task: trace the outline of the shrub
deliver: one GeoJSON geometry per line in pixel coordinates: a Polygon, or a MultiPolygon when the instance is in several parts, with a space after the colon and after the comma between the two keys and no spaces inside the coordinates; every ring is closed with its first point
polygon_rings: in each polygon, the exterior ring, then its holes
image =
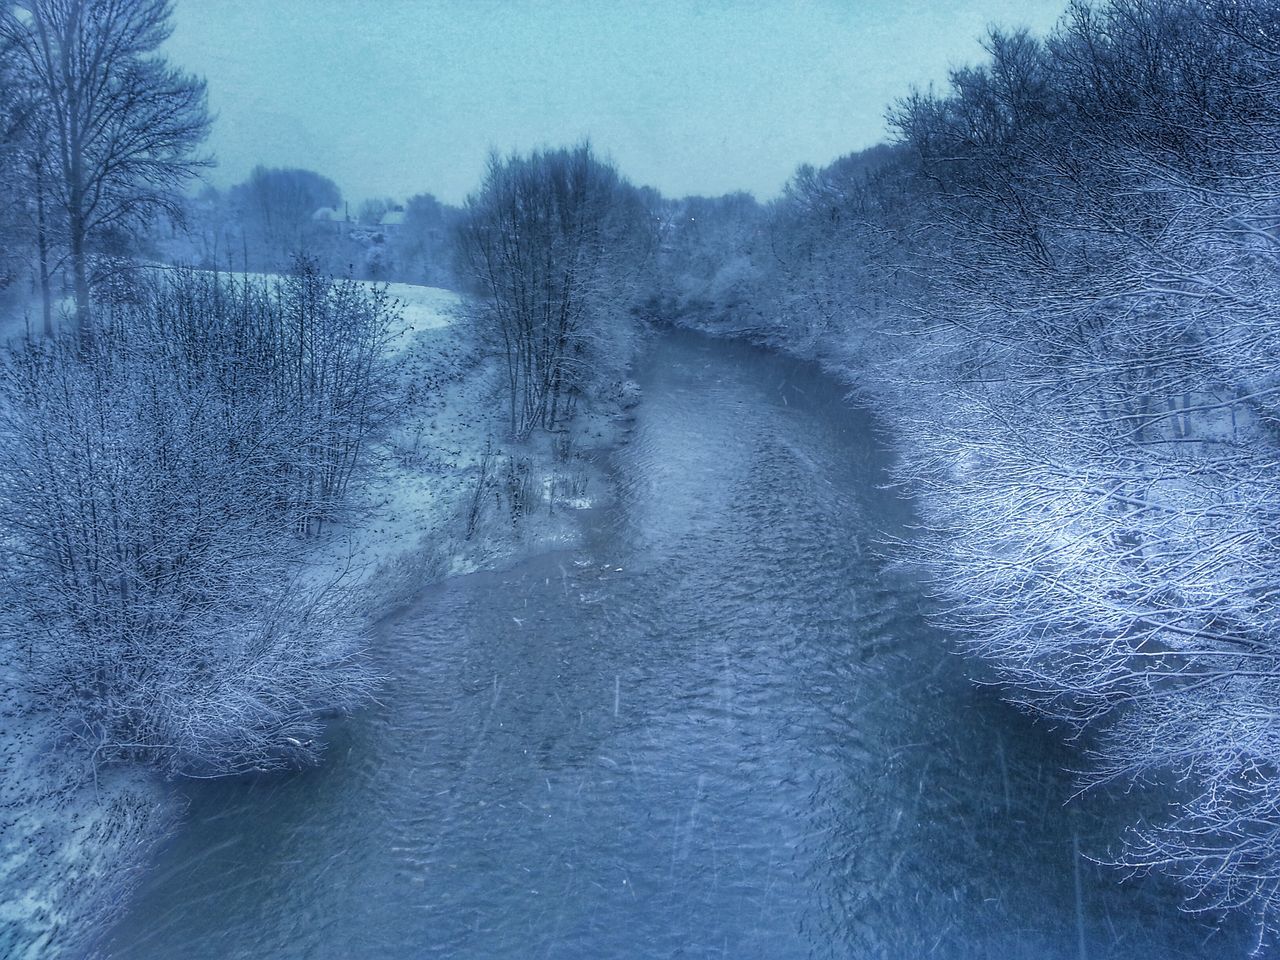
{"type": "Polygon", "coordinates": [[[358,658],[360,630],[344,608],[339,585],[311,582],[301,561],[306,542],[339,507],[364,440],[379,414],[379,364],[393,307],[382,294],[322,278],[306,265],[274,287],[184,272],[148,279],[137,304],[123,306],[104,317],[104,334],[88,347],[69,340],[29,343],[8,358],[0,398],[0,527],[12,557],[4,572],[3,642],[18,654],[32,692],[99,761],[143,759],[172,772],[210,776],[308,761],[315,756],[321,710],[350,707],[365,694],[369,680],[358,658]]]}

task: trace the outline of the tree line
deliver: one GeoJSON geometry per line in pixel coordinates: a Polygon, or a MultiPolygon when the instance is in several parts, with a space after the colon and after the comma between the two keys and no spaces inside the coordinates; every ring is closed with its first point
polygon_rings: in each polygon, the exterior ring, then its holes
{"type": "Polygon", "coordinates": [[[327,272],[366,280],[410,283],[452,288],[458,285],[455,270],[455,234],[463,212],[424,191],[400,202],[390,198],[369,198],[352,208],[334,181],[309,169],[256,166],[244,181],[222,191],[210,185],[184,200],[184,227],[146,241],[157,259],[189,263],[202,268],[273,273],[284,271],[299,252],[318,263],[327,272]]]}

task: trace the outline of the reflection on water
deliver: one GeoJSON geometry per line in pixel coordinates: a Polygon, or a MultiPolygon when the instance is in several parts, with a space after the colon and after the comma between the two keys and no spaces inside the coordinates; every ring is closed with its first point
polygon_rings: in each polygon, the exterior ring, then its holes
{"type": "Polygon", "coordinates": [[[968,682],[940,632],[926,623],[920,585],[874,556],[878,536],[905,532],[909,508],[883,487],[886,454],[863,416],[811,368],[750,349],[673,333],[658,341],[641,372],[645,395],[632,443],[616,456],[620,503],[593,516],[583,550],[543,557],[505,573],[463,577],[427,590],[416,608],[384,626],[377,644],[381,670],[393,678],[375,707],[337,729],[327,764],[290,777],[192,785],[191,821],[164,854],[110,944],[118,958],[382,958],[839,957],[1170,958],[1232,953],[1237,940],[1173,909],[1173,892],[1152,882],[1116,886],[1115,876],[1073,856],[1073,842],[1099,854],[1140,800],[1096,798],[1066,807],[1069,755],[1034,725],[968,682]]]}

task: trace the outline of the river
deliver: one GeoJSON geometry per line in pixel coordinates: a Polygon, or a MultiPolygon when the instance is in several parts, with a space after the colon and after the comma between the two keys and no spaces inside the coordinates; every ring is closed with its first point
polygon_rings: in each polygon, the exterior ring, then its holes
{"type": "Polygon", "coordinates": [[[416,604],[382,623],[373,642],[379,670],[390,678],[374,706],[335,727],[325,764],[294,775],[188,784],[188,820],[164,849],[106,945],[119,960],[446,958],[1036,958],[1161,958],[1241,955],[1236,936],[1176,910],[1176,892],[1152,879],[1126,883],[1074,852],[1101,854],[1149,797],[1093,797],[1070,803],[1072,751],[969,677],[948,636],[931,621],[922,585],[910,569],[886,564],[875,547],[884,536],[910,537],[911,504],[886,487],[889,452],[865,414],[811,366],[743,346],[672,332],[656,339],[639,372],[644,398],[630,442],[612,457],[617,502],[589,514],[582,548],[538,557],[509,571],[460,577],[426,588],[416,604]]]}

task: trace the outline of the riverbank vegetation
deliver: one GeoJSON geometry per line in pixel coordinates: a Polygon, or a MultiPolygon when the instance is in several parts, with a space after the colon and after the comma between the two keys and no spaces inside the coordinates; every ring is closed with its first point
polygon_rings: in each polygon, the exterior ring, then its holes
{"type": "Polygon", "coordinates": [[[331,585],[305,586],[296,575],[300,551],[338,514],[366,440],[382,416],[381,361],[393,308],[383,295],[348,281],[334,283],[305,266],[273,286],[179,270],[134,285],[134,301],[97,309],[98,332],[89,346],[64,339],[28,342],[8,356],[0,401],[0,523],[13,555],[3,574],[6,646],[17,653],[33,697],[98,764],[142,758],[168,771],[204,775],[268,769],[315,757],[320,710],[358,703],[368,680],[355,662],[359,636],[331,585]]]}
{"type": "Polygon", "coordinates": [[[1269,4],[1109,0],[1073,6],[1047,38],[994,30],[986,39],[987,63],[954,71],[946,90],[908,93],[890,110],[898,142],[798,173],[781,199],[765,209],[735,197],[675,207],[671,295],[687,319],[707,328],[745,334],[827,362],[876,408],[900,442],[902,478],[919,494],[927,521],[924,549],[970,649],[995,665],[1012,698],[1084,735],[1089,757],[1083,782],[1152,784],[1170,796],[1164,817],[1135,826],[1109,858],[1136,870],[1158,869],[1182,878],[1195,909],[1244,908],[1256,914],[1264,940],[1275,934],[1280,896],[1280,773],[1278,769],[1280,660],[1275,599],[1280,482],[1276,395],[1277,192],[1280,188],[1280,18],[1269,4]]]}
{"type": "MultiPolygon", "coordinates": [[[[399,305],[383,287],[331,276],[317,254],[339,255],[325,243],[341,196],[333,182],[311,171],[256,168],[224,207],[181,192],[205,161],[197,152],[207,125],[203,84],[155,56],[170,29],[168,3],[40,3],[0,5],[6,102],[5,180],[21,200],[6,207],[8,286],[30,277],[43,321],[8,350],[0,396],[0,531],[14,557],[4,572],[4,636],[29,698],[97,765],[141,760],[169,773],[210,776],[298,765],[317,758],[321,715],[359,703],[371,680],[357,659],[360,629],[339,586],[299,574],[330,527],[350,528],[349,493],[375,432],[384,431],[395,404],[413,405],[419,384],[389,366],[393,335],[407,333],[399,305]],[[215,207],[230,218],[209,242],[209,263],[164,268],[146,258],[166,216],[188,236],[204,236],[215,207]],[[219,272],[218,244],[233,238],[243,254],[239,272],[219,272]],[[59,318],[56,282],[72,293],[59,318]]],[[[653,224],[639,192],[586,146],[497,159],[448,238],[430,237],[462,266],[476,294],[462,354],[490,352],[505,359],[505,394],[472,398],[512,411],[505,438],[526,445],[537,428],[565,463],[573,459],[572,423],[584,395],[604,391],[617,406],[636,338],[630,310],[652,242],[653,224]]],[[[583,477],[552,475],[549,488],[533,450],[479,456],[479,476],[467,513],[466,538],[475,538],[491,493],[514,521],[582,496],[583,477]]],[[[414,199],[413,214],[438,226],[452,219],[436,205],[414,199]]],[[[378,202],[359,212],[364,226],[378,226],[395,207],[378,202]]]]}

